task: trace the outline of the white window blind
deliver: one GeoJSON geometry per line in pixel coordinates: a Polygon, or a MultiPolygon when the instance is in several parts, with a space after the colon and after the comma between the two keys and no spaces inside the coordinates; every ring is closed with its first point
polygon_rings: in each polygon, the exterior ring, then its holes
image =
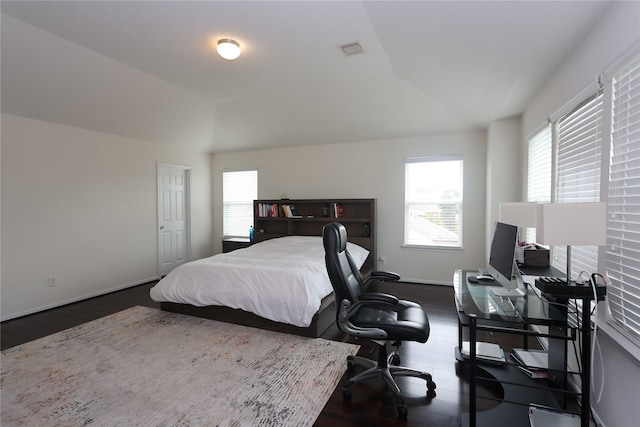
{"type": "MultiPolygon", "coordinates": [[[[556,127],[557,131],[556,182],[556,190],[555,201],[559,203],[592,202],[600,200],[601,159],[604,127],[603,122],[603,90],[599,91],[559,120],[556,127]]],[[[598,265],[598,248],[594,246],[576,246],[572,251],[572,268],[571,277],[577,277],[583,270],[590,274],[597,271],[598,265]]],[[[560,248],[552,247],[553,258],[552,265],[562,271],[566,268],[566,248],[560,248]]]]}
{"type": "Polygon", "coordinates": [[[224,237],[249,237],[249,229],[253,224],[253,200],[257,199],[257,189],[258,179],[257,170],[247,170],[243,171],[229,171],[223,172],[223,233],[224,237]]]}
{"type": "Polygon", "coordinates": [[[405,164],[405,245],[448,247],[462,247],[462,232],[463,174],[463,160],[459,157],[408,159],[405,164]]]}
{"type": "Polygon", "coordinates": [[[613,102],[608,201],[608,213],[606,265],[607,273],[612,282],[607,291],[607,298],[611,321],[629,334],[640,340],[640,58],[613,79],[613,102]]]}
{"type": "MultiPolygon", "coordinates": [[[[545,128],[528,141],[528,157],[527,198],[527,202],[549,203],[551,199],[552,169],[552,150],[551,127],[547,125],[545,128]]],[[[534,243],[536,239],[535,228],[528,228],[526,232],[526,241],[534,243]]]]}

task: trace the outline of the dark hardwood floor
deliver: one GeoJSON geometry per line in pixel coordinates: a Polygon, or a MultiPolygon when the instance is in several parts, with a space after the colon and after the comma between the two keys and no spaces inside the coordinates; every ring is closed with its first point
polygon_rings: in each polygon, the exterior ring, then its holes
{"type": "MultiPolygon", "coordinates": [[[[413,378],[400,378],[398,382],[404,394],[409,413],[406,421],[398,420],[392,397],[381,382],[351,387],[353,395],[351,402],[343,402],[340,382],[314,425],[319,427],[356,426],[460,426],[460,414],[468,410],[468,384],[463,375],[458,375],[454,354],[458,335],[457,318],[452,287],[411,284],[384,284],[378,287],[378,291],[391,293],[402,299],[412,300],[422,305],[429,316],[431,331],[430,339],[425,343],[403,343],[401,351],[402,365],[430,372],[437,385],[437,396],[427,400],[425,381],[413,378]]],[[[159,308],[159,304],[150,299],[149,290],[155,283],[146,284],[1,323],[1,346],[2,350],[138,305],[159,308]]],[[[482,339],[499,343],[508,351],[512,347],[521,347],[521,340],[508,337],[478,337],[482,339]]],[[[323,338],[347,342],[355,342],[338,330],[335,325],[323,334],[323,338]]],[[[499,390],[493,390],[490,383],[482,383],[478,392],[483,395],[499,397],[499,390]]],[[[375,354],[371,354],[374,345],[362,340],[360,354],[375,358],[375,354]]],[[[479,409],[490,408],[495,402],[481,398],[478,402],[479,409]]]]}

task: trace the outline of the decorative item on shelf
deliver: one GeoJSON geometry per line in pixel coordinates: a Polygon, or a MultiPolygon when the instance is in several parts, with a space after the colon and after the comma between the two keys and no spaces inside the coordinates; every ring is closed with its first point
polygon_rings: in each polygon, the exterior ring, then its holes
{"type": "Polygon", "coordinates": [[[325,217],[329,217],[329,211],[328,213],[329,208],[329,204],[328,203],[324,203],[322,207],[322,216],[325,217]]]}
{"type": "Polygon", "coordinates": [[[370,227],[368,223],[365,223],[362,228],[362,237],[370,237],[370,227]]]}

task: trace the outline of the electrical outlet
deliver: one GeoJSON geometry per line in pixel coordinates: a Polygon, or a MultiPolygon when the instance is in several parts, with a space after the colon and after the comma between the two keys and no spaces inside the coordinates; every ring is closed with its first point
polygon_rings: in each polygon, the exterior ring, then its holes
{"type": "Polygon", "coordinates": [[[380,255],[378,259],[379,264],[385,264],[386,258],[385,256],[380,255]]]}
{"type": "Polygon", "coordinates": [[[57,282],[56,276],[49,276],[48,279],[48,283],[50,287],[52,287],[56,286],[57,282]]]}

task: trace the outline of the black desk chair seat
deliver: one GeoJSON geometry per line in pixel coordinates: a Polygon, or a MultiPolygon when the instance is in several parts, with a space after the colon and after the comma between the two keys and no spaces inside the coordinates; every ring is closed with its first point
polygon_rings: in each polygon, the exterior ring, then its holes
{"type": "MultiPolygon", "coordinates": [[[[343,397],[347,400],[351,399],[350,387],[355,384],[375,378],[382,378],[393,393],[397,406],[398,416],[402,419],[406,419],[408,411],[400,390],[394,378],[400,376],[409,376],[421,378],[426,381],[428,398],[434,397],[436,385],[429,373],[413,370],[405,367],[389,365],[388,342],[398,346],[401,341],[414,341],[423,343],[428,340],[430,330],[428,318],[421,306],[413,302],[401,300],[392,295],[381,293],[362,293],[372,281],[396,281],[401,278],[397,274],[388,272],[374,272],[364,280],[352,260],[347,248],[347,235],[345,227],[341,223],[334,222],[326,225],[323,230],[323,239],[327,270],[336,297],[337,309],[337,324],[341,331],[353,337],[369,339],[376,343],[378,348],[377,362],[369,359],[357,356],[348,356],[347,365],[350,371],[355,365],[364,366],[366,370],[354,376],[343,383],[343,397]]],[[[399,358],[391,356],[391,360],[399,362],[399,358]]]]}

